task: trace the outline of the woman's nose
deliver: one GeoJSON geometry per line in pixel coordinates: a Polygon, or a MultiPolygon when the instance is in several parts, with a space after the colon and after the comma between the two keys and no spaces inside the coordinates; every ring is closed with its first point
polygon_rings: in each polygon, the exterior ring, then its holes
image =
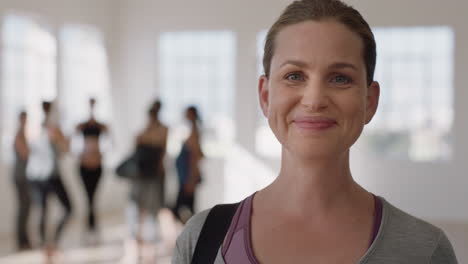
{"type": "Polygon", "coordinates": [[[329,104],[329,97],[326,90],[325,86],[319,82],[313,81],[315,82],[309,82],[304,88],[301,101],[301,105],[306,108],[313,111],[320,111],[327,108],[329,104]]]}

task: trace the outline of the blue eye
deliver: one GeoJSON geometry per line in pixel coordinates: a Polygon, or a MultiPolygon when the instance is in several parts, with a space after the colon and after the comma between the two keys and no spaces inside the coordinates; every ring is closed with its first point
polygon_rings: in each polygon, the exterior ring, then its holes
{"type": "Polygon", "coordinates": [[[288,74],[286,77],[287,80],[294,81],[301,81],[303,80],[303,76],[301,74],[297,73],[291,73],[293,74],[288,74]]]}
{"type": "Polygon", "coordinates": [[[352,79],[344,75],[337,75],[332,78],[331,82],[339,84],[349,84],[352,80],[352,79]]]}

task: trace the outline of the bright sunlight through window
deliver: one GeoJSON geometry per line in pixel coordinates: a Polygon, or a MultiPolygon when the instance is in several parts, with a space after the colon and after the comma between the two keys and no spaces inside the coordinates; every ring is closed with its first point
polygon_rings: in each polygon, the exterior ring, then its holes
{"type": "Polygon", "coordinates": [[[195,31],[193,32],[169,32],[161,34],[159,46],[160,88],[160,96],[163,104],[162,117],[167,124],[173,127],[168,145],[168,151],[174,153],[178,151],[178,142],[183,138],[184,130],[176,128],[184,118],[184,109],[189,105],[196,105],[201,114],[204,138],[204,150],[209,154],[223,152],[225,144],[234,138],[233,106],[234,102],[235,74],[235,34],[229,31],[195,31]]]}
{"type": "Polygon", "coordinates": [[[364,141],[372,152],[383,157],[421,161],[447,160],[451,158],[452,150],[453,98],[453,68],[454,34],[452,29],[448,27],[410,27],[408,28],[378,28],[374,29],[378,49],[377,64],[375,78],[381,84],[381,97],[378,111],[374,119],[365,131],[364,141]]]}
{"type": "Polygon", "coordinates": [[[56,40],[48,28],[25,16],[9,15],[4,18],[2,26],[2,41],[1,45],[2,57],[1,66],[2,76],[1,80],[2,92],[2,120],[3,124],[2,139],[2,153],[4,158],[7,162],[12,161],[12,146],[14,137],[19,123],[18,115],[23,110],[28,112],[28,128],[27,133],[30,137],[34,137],[39,132],[40,124],[42,120],[41,103],[44,100],[54,100],[56,96],[57,64],[56,66],[57,47],[56,40]]]}

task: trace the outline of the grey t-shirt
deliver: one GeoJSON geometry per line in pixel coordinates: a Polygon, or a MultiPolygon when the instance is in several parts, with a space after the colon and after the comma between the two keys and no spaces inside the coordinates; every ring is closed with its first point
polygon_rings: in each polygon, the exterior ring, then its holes
{"type": "MultiPolygon", "coordinates": [[[[451,244],[442,230],[430,224],[412,216],[400,210],[389,203],[385,199],[381,198],[383,205],[383,213],[380,228],[377,236],[373,243],[366,253],[357,264],[458,264],[457,260],[451,244]]],[[[206,210],[192,217],[177,240],[172,260],[172,264],[190,264],[201,229],[210,210],[206,210]]],[[[214,264],[225,264],[219,248],[214,264]]]]}

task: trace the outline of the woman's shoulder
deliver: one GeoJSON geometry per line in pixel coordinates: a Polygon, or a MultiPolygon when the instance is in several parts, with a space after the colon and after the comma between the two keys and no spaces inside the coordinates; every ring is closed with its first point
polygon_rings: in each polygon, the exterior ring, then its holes
{"type": "Polygon", "coordinates": [[[429,239],[432,237],[437,237],[442,231],[441,229],[431,224],[426,221],[412,215],[400,209],[393,205],[389,202],[382,198],[383,205],[385,217],[385,223],[387,227],[392,229],[393,232],[400,232],[405,233],[409,235],[415,235],[416,238],[425,238],[429,239]]]}
{"type": "Polygon", "coordinates": [[[164,132],[168,132],[169,128],[168,126],[162,123],[160,124],[161,130],[163,130],[164,132]]]}
{"type": "Polygon", "coordinates": [[[203,211],[192,216],[186,224],[183,230],[177,239],[176,244],[174,255],[173,258],[177,261],[172,263],[190,263],[191,258],[195,250],[196,245],[203,226],[208,215],[211,210],[212,209],[208,209],[203,211]]]}
{"type": "Polygon", "coordinates": [[[383,215],[381,227],[376,242],[375,253],[382,258],[388,257],[395,261],[398,260],[392,258],[398,257],[407,259],[409,258],[414,261],[410,263],[421,263],[417,261],[424,259],[434,261],[430,263],[457,263],[453,249],[448,239],[443,230],[396,207],[381,197],[383,204],[383,215]],[[441,262],[433,262],[438,258],[445,260],[441,262]]]}
{"type": "MultiPolygon", "coordinates": [[[[210,247],[215,245],[219,242],[218,238],[224,238],[227,232],[235,213],[238,209],[250,196],[240,202],[236,203],[229,203],[219,204],[210,209],[201,212],[190,218],[176,242],[176,245],[173,256],[173,263],[181,264],[184,263],[190,263],[205,222],[209,225],[209,230],[204,230],[203,239],[204,247],[209,246],[205,244],[208,236],[210,241],[210,247]],[[213,227],[213,223],[217,223],[213,227]],[[208,216],[211,219],[207,220],[208,216]]],[[[225,263],[220,261],[219,254],[221,253],[217,247],[218,253],[215,263],[225,263]]]]}

